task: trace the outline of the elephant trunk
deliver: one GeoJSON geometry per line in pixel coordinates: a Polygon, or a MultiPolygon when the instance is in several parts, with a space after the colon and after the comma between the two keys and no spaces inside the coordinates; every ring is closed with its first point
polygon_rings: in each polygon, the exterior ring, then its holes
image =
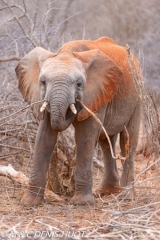
{"type": "Polygon", "coordinates": [[[50,100],[49,100],[51,119],[51,124],[52,128],[56,130],[61,131],[65,130],[68,126],[66,119],[66,114],[69,107],[72,104],[70,98],[69,91],[70,93],[69,88],[67,84],[63,85],[63,86],[59,84],[55,84],[52,91],[50,95],[50,100]]]}

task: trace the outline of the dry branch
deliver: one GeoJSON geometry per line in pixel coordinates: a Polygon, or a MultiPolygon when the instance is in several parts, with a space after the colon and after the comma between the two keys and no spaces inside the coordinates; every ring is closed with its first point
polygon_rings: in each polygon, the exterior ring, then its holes
{"type": "Polygon", "coordinates": [[[135,81],[135,85],[138,95],[139,95],[142,107],[144,116],[147,121],[148,127],[144,122],[146,132],[148,133],[148,138],[150,138],[153,140],[149,143],[153,146],[153,150],[154,158],[157,159],[159,154],[159,140],[158,142],[159,134],[159,127],[160,125],[159,116],[156,104],[155,103],[154,98],[151,93],[152,92],[146,91],[143,79],[142,78],[141,68],[139,64],[139,69],[137,69],[131,56],[129,44],[126,44],[126,50],[128,58],[128,62],[130,67],[133,78],[134,83],[135,81]],[[151,131],[150,135],[148,129],[152,130],[151,131]]]}
{"type": "MultiPolygon", "coordinates": [[[[12,9],[12,5],[11,7],[5,0],[2,0],[4,3],[8,8],[12,14],[14,18],[19,26],[25,37],[32,43],[35,48],[38,44],[36,41],[32,40],[32,38],[27,34],[23,25],[20,20],[20,18],[16,16],[16,15],[12,9]]],[[[33,35],[33,32],[32,33],[33,35]]]]}
{"type": "Polygon", "coordinates": [[[15,60],[15,61],[19,61],[22,59],[18,56],[14,56],[16,55],[12,56],[0,58],[0,62],[5,62],[15,60]]]}
{"type": "Polygon", "coordinates": [[[24,148],[12,146],[8,145],[0,144],[0,147],[10,148],[13,149],[27,152],[31,152],[30,151],[29,149],[24,149],[24,148]]]}
{"type": "MultiPolygon", "coordinates": [[[[36,102],[35,102],[29,105],[28,105],[25,107],[9,115],[1,119],[0,120],[1,121],[3,122],[8,118],[12,117],[14,115],[24,111],[25,110],[31,107],[36,104],[43,103],[43,100],[41,100],[36,102]]],[[[0,126],[1,126],[1,125],[0,124],[0,126]]]]}
{"type": "MultiPolygon", "coordinates": [[[[4,166],[0,165],[0,176],[5,176],[14,181],[26,186],[29,186],[29,178],[24,175],[21,171],[17,172],[10,163],[8,166],[4,166]]],[[[45,189],[45,196],[50,198],[56,201],[63,203],[66,201],[61,197],[54,193],[50,190],[49,189],[45,189]]]]}
{"type": "Polygon", "coordinates": [[[23,173],[19,171],[19,172],[16,171],[10,163],[8,166],[4,166],[0,165],[0,175],[2,176],[6,176],[11,179],[17,182],[22,184],[23,185],[28,185],[28,182],[29,180],[23,173]]]}
{"type": "Polygon", "coordinates": [[[126,158],[118,155],[119,156],[114,156],[112,145],[108,134],[99,118],[88,108],[84,105],[84,103],[77,99],[75,100],[78,101],[79,101],[84,109],[90,113],[91,115],[101,127],[105,134],[109,144],[112,157],[114,159],[119,160],[117,159],[126,160],[126,158]]]}

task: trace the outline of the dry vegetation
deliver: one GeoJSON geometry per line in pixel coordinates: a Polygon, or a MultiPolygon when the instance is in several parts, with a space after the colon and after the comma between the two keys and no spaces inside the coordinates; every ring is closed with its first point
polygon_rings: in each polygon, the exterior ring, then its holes
{"type": "MultiPolygon", "coordinates": [[[[159,155],[158,130],[159,87],[158,82],[159,78],[158,59],[156,55],[160,34],[156,29],[159,18],[159,11],[160,5],[158,1],[130,1],[106,1],[81,1],[80,5],[72,0],[64,1],[35,1],[17,0],[13,1],[5,0],[0,0],[0,109],[0,165],[12,164],[17,171],[22,171],[25,175],[29,176],[30,167],[38,124],[32,113],[31,108],[26,105],[18,89],[14,69],[19,59],[36,46],[41,46],[54,52],[64,41],[80,38],[96,38],[103,35],[107,35],[120,42],[129,42],[130,46],[136,45],[136,52],[141,62],[145,79],[153,79],[153,85],[149,83],[150,92],[144,90],[143,84],[138,85],[144,111],[143,123],[141,127],[140,138],[135,164],[135,180],[134,187],[126,189],[120,194],[95,198],[95,206],[77,207],[69,206],[69,200],[74,190],[73,172],[75,153],[74,132],[72,128],[63,133],[59,134],[59,139],[54,154],[58,164],[56,171],[52,163],[50,166],[48,187],[64,196],[65,204],[49,196],[45,205],[37,208],[27,208],[20,206],[19,202],[25,189],[21,184],[2,176],[0,178],[0,239],[21,239],[28,236],[32,239],[51,239],[46,234],[53,234],[52,239],[57,238],[81,239],[83,236],[88,239],[160,239],[160,199],[159,194],[160,186],[159,182],[160,174],[158,167],[159,155]],[[135,39],[142,39],[146,40],[141,44],[135,43],[135,39]],[[59,182],[55,184],[53,174],[58,176],[59,182]],[[149,24],[147,19],[154,15],[149,24]],[[92,21],[94,15],[96,22],[92,21]],[[151,91],[154,90],[154,97],[151,91]],[[23,231],[24,235],[19,236],[23,231]],[[125,15],[123,9],[126,9],[125,15]],[[47,230],[52,232],[45,232],[47,230]]],[[[93,172],[94,188],[99,184],[103,171],[103,162],[98,148],[95,152],[95,162],[93,172]]],[[[139,80],[133,71],[134,80],[139,84],[139,80]]],[[[120,174],[121,172],[121,162],[117,160],[120,174]]]]}

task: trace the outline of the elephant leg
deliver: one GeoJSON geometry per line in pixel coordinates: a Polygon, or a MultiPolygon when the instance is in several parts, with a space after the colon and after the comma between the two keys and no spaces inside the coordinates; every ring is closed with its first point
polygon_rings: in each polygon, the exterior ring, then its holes
{"type": "Polygon", "coordinates": [[[86,120],[82,121],[76,123],[75,132],[75,137],[77,148],[76,166],[74,175],[75,179],[75,192],[70,202],[74,205],[82,205],[93,204],[94,202],[94,198],[92,192],[92,161],[95,147],[100,127],[92,117],[90,117],[86,120]]]}
{"type": "Polygon", "coordinates": [[[120,141],[121,153],[123,157],[126,157],[127,155],[127,159],[124,161],[122,160],[123,169],[120,181],[121,188],[131,184],[134,180],[134,160],[136,153],[136,148],[138,143],[138,139],[140,122],[140,106],[138,105],[133,113],[131,118],[125,129],[120,133],[120,141]],[[129,142],[129,144],[126,143],[129,142]],[[127,149],[128,153],[126,151],[127,149]]]}
{"type": "MultiPolygon", "coordinates": [[[[103,152],[104,164],[104,173],[102,181],[99,187],[95,190],[95,194],[107,194],[116,193],[120,192],[119,177],[116,161],[116,160],[112,158],[110,149],[108,141],[106,137],[100,137],[99,139],[99,143],[101,147],[103,152]]],[[[115,148],[117,137],[117,135],[110,137],[110,139],[112,146],[114,154],[115,156],[115,148]]]]}
{"type": "Polygon", "coordinates": [[[36,137],[34,152],[33,161],[31,168],[31,171],[29,181],[29,186],[26,192],[23,196],[21,202],[22,205],[29,206],[38,205],[43,203],[44,201],[44,192],[46,184],[46,176],[48,169],[50,160],[52,156],[54,147],[56,143],[57,137],[57,132],[52,129],[51,127],[50,120],[50,116],[48,112],[45,112],[44,120],[41,120],[38,129],[36,137]]]}

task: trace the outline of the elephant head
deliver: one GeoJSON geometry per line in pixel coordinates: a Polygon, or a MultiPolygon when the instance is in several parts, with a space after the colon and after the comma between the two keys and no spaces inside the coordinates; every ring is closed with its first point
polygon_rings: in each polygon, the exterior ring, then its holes
{"type": "MultiPolygon", "coordinates": [[[[48,51],[40,47],[36,47],[23,58],[19,63],[16,69],[16,73],[19,81],[19,88],[24,98],[29,104],[43,99],[47,104],[46,110],[50,113],[51,124],[52,128],[58,131],[64,131],[76,118],[79,121],[86,119],[90,116],[86,110],[82,109],[80,103],[76,99],[83,101],[86,106],[94,112],[95,112],[113,98],[117,92],[121,81],[122,75],[120,70],[114,62],[106,55],[98,49],[81,51],[70,51],[60,51],[55,54],[48,51]]],[[[40,106],[34,105],[33,110],[35,117],[41,120],[40,106]]],[[[44,104],[42,108],[45,108],[44,104]]]]}

